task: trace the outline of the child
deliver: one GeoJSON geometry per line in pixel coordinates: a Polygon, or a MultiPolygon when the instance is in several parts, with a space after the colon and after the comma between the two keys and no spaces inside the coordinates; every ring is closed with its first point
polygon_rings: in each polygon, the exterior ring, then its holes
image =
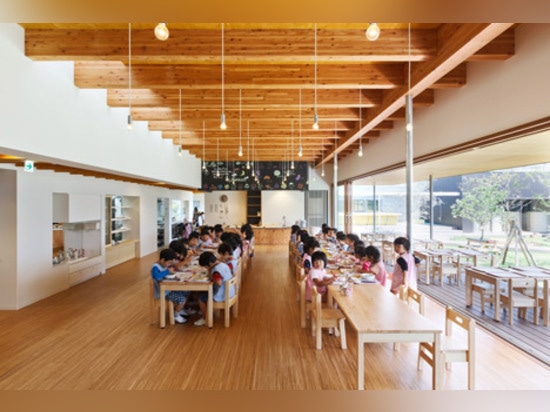
{"type": "Polygon", "coordinates": [[[307,277],[306,284],[306,300],[311,302],[312,296],[312,288],[314,284],[317,287],[317,291],[322,295],[324,300],[326,299],[327,286],[334,282],[334,276],[327,274],[326,267],[328,260],[326,254],[321,251],[316,251],[311,255],[312,267],[307,277]]]}
{"type": "Polygon", "coordinates": [[[417,289],[417,280],[415,260],[414,256],[409,253],[410,247],[410,241],[404,237],[399,237],[394,240],[394,249],[398,256],[392,275],[392,279],[390,291],[395,294],[397,294],[401,285],[403,285],[407,288],[417,289]]]}
{"type": "Polygon", "coordinates": [[[385,287],[387,274],[386,269],[384,264],[381,260],[381,254],[378,248],[374,246],[370,245],[364,249],[366,259],[369,264],[369,266],[366,272],[374,274],[378,283],[385,287]]]}
{"type": "Polygon", "coordinates": [[[309,237],[304,244],[304,253],[302,259],[302,266],[304,270],[304,274],[307,275],[312,267],[311,257],[314,252],[320,249],[320,245],[315,237],[309,237]]]}
{"type": "Polygon", "coordinates": [[[354,256],[357,261],[358,261],[359,265],[359,270],[363,273],[368,273],[370,269],[370,262],[367,257],[366,252],[366,248],[363,246],[356,246],[354,249],[354,256]]]}
{"type": "Polygon", "coordinates": [[[291,236],[290,241],[295,244],[297,243],[297,236],[300,229],[300,226],[296,225],[292,225],[291,228],[291,236]]]}
{"type": "MultiPolygon", "coordinates": [[[[215,255],[211,251],[206,251],[201,254],[199,258],[199,265],[208,268],[210,278],[213,283],[213,300],[217,302],[223,302],[225,298],[225,283],[232,278],[232,275],[228,265],[222,262],[218,262],[215,255]]],[[[199,306],[203,315],[201,318],[194,322],[194,326],[203,326],[206,322],[204,315],[208,311],[206,306],[208,298],[208,292],[203,292],[199,294],[199,306]]],[[[229,297],[233,297],[235,293],[233,286],[229,292],[229,297]]]]}
{"type": "Polygon", "coordinates": [[[346,234],[342,231],[338,231],[336,234],[336,243],[339,247],[341,251],[346,252],[350,249],[349,248],[346,242],[346,234]]]}
{"type": "Polygon", "coordinates": [[[202,249],[210,247],[213,243],[210,235],[210,231],[208,227],[203,227],[201,230],[200,235],[200,239],[198,247],[200,249],[202,249]]]}
{"type": "Polygon", "coordinates": [[[232,275],[234,274],[238,264],[238,260],[234,258],[233,253],[233,247],[228,243],[221,243],[218,248],[217,251],[219,255],[219,261],[227,264],[230,269],[232,275]]]}
{"type": "Polygon", "coordinates": [[[198,253],[199,249],[200,237],[199,232],[195,231],[194,231],[190,233],[188,240],[188,250],[194,255],[198,253]]]}
{"type": "MultiPolygon", "coordinates": [[[[165,249],[160,252],[159,259],[156,263],[154,263],[151,269],[151,275],[154,281],[154,294],[155,299],[160,299],[160,288],[158,282],[167,276],[175,272],[175,269],[171,267],[171,266],[176,258],[176,255],[174,251],[170,249],[165,249]]],[[[187,322],[187,318],[183,317],[188,315],[183,308],[190,293],[186,291],[167,291],[164,298],[171,301],[175,304],[174,317],[175,322],[182,324],[187,322]]]]}
{"type": "Polygon", "coordinates": [[[335,243],[336,241],[336,235],[337,229],[335,228],[328,228],[327,237],[326,235],[326,240],[332,243],[335,243]]]}
{"type": "Polygon", "coordinates": [[[221,240],[221,236],[224,232],[223,227],[221,224],[216,224],[214,227],[214,232],[213,243],[218,243],[218,244],[222,242],[221,240]]]}
{"type": "Polygon", "coordinates": [[[177,271],[181,271],[186,266],[188,266],[192,259],[191,253],[188,256],[188,251],[183,241],[181,240],[173,240],[169,245],[169,249],[175,252],[175,259],[174,266],[177,271]]]}

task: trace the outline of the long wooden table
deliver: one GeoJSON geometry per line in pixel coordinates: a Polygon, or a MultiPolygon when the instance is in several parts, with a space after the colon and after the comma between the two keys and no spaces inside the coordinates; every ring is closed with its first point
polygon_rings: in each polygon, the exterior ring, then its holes
{"type": "Polygon", "coordinates": [[[358,382],[357,386],[359,390],[364,390],[364,344],[369,342],[373,343],[390,342],[433,342],[434,352],[433,356],[435,365],[432,371],[432,389],[441,389],[442,373],[442,361],[440,352],[442,331],[426,318],[422,316],[379,284],[355,284],[351,296],[344,296],[340,291],[338,286],[332,285],[328,287],[329,305],[335,301],[357,333],[358,347],[358,382]]]}
{"type": "Polygon", "coordinates": [[[168,280],[159,282],[160,288],[160,328],[165,328],[166,299],[163,298],[166,291],[204,291],[208,292],[207,308],[206,321],[209,328],[213,328],[213,286],[212,282],[202,282],[174,281],[168,280]]]}

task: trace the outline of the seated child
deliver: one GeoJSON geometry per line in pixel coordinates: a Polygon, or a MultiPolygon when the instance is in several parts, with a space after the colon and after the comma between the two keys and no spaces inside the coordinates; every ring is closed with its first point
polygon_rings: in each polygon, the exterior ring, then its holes
{"type": "Polygon", "coordinates": [[[216,224],[214,227],[214,235],[212,239],[213,243],[221,243],[221,236],[224,232],[223,226],[220,224],[216,224]]]}
{"type": "Polygon", "coordinates": [[[312,267],[312,263],[311,258],[312,255],[315,251],[320,250],[320,245],[318,241],[315,237],[309,237],[304,244],[304,253],[302,257],[302,266],[304,270],[304,274],[307,275],[312,267]]]}
{"type": "MultiPolygon", "coordinates": [[[[158,282],[167,276],[177,271],[171,266],[176,258],[175,252],[170,249],[165,249],[160,252],[159,259],[156,263],[154,263],[151,269],[151,275],[154,281],[154,295],[155,299],[160,299],[160,287],[158,282]]],[[[174,312],[174,318],[175,322],[182,324],[187,322],[187,319],[183,316],[187,316],[187,312],[183,309],[189,295],[189,292],[185,291],[167,291],[164,298],[173,302],[175,306],[174,312]]]]}
{"type": "Polygon", "coordinates": [[[341,250],[344,252],[345,252],[349,251],[349,247],[347,243],[346,242],[346,234],[342,231],[338,231],[336,234],[336,242],[340,249],[341,250]]]}
{"type": "Polygon", "coordinates": [[[369,264],[369,268],[366,272],[374,274],[378,283],[385,287],[387,274],[385,266],[381,258],[381,254],[378,248],[374,246],[370,245],[365,248],[365,255],[367,260],[369,264]]]}
{"type": "Polygon", "coordinates": [[[238,264],[238,260],[234,258],[233,251],[233,247],[228,243],[221,243],[219,246],[217,251],[219,255],[219,261],[227,264],[230,269],[232,275],[234,274],[238,264]]]}
{"type": "Polygon", "coordinates": [[[173,240],[169,245],[169,249],[175,252],[176,256],[174,262],[174,266],[177,271],[182,271],[184,267],[188,266],[192,259],[192,255],[190,253],[188,256],[188,251],[183,241],[181,240],[173,240]]]}
{"type": "Polygon", "coordinates": [[[205,247],[209,247],[213,244],[210,234],[209,227],[203,227],[201,230],[200,234],[199,249],[204,249],[205,247]]]}
{"type": "Polygon", "coordinates": [[[354,255],[359,265],[359,269],[362,273],[366,273],[369,272],[370,266],[370,262],[367,257],[366,252],[366,248],[363,246],[356,246],[354,249],[354,255]]]}
{"type": "MultiPolygon", "coordinates": [[[[223,302],[225,298],[225,288],[226,282],[232,278],[231,272],[227,264],[218,261],[215,255],[209,251],[204,251],[199,258],[199,265],[208,268],[210,278],[213,283],[213,300],[217,302],[223,302]]],[[[203,315],[201,318],[194,322],[194,325],[199,326],[203,326],[206,322],[204,316],[207,312],[207,308],[208,292],[201,292],[199,295],[199,306],[203,315]]],[[[230,287],[229,296],[234,297],[235,293],[234,287],[230,287]]]]}
{"type": "Polygon", "coordinates": [[[334,276],[327,273],[325,268],[328,262],[326,254],[321,251],[316,251],[311,255],[312,267],[307,277],[306,284],[306,300],[311,302],[312,296],[312,288],[314,284],[317,288],[317,291],[323,296],[323,300],[326,300],[327,286],[334,282],[334,276]]]}
{"type": "Polygon", "coordinates": [[[194,231],[190,233],[188,240],[188,250],[193,254],[197,254],[199,250],[200,239],[200,235],[198,231],[194,231]]]}

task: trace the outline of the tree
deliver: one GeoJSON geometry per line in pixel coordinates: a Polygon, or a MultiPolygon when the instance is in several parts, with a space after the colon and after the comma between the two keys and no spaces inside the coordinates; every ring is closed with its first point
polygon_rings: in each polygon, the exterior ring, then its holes
{"type": "Polygon", "coordinates": [[[514,213],[520,212],[527,207],[543,209],[548,209],[550,192],[550,180],[547,172],[502,170],[481,175],[465,176],[459,187],[462,193],[462,199],[457,200],[451,209],[454,218],[459,217],[470,219],[481,227],[481,237],[483,240],[484,226],[495,217],[500,216],[503,221],[509,221],[514,213]]]}
{"type": "Polygon", "coordinates": [[[496,216],[502,212],[504,202],[507,196],[507,192],[501,175],[493,172],[488,174],[464,177],[462,183],[458,185],[462,193],[462,198],[457,200],[455,204],[450,207],[454,218],[460,217],[472,220],[480,226],[481,230],[481,240],[484,236],[484,226],[496,216]]]}

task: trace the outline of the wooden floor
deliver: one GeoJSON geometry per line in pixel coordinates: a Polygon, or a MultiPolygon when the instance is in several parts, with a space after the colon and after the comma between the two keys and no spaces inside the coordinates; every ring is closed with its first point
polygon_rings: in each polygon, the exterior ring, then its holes
{"type": "Polygon", "coordinates": [[[550,367],[550,327],[545,327],[541,318],[539,318],[539,324],[535,325],[533,321],[533,310],[528,309],[526,319],[518,318],[517,309],[513,312],[513,325],[509,325],[509,312],[501,312],[501,322],[493,320],[494,312],[494,307],[486,303],[485,314],[481,313],[481,307],[478,293],[474,294],[473,305],[468,309],[465,304],[465,286],[464,282],[459,286],[446,284],[442,287],[438,284],[427,285],[419,281],[418,286],[419,290],[440,302],[448,304],[460,312],[475,319],[478,325],[509,342],[538,359],[550,367]]]}
{"type": "MultiPolygon", "coordinates": [[[[99,390],[128,389],[254,389],[326,389],[343,390],[356,388],[356,335],[348,324],[347,333],[349,350],[340,350],[338,339],[323,332],[323,350],[316,351],[309,330],[300,328],[298,304],[295,300],[294,282],[288,271],[287,247],[257,246],[252,268],[243,286],[239,318],[231,321],[231,328],[223,328],[223,318],[215,318],[214,328],[196,327],[191,323],[159,329],[158,324],[150,324],[148,300],[148,274],[154,255],[128,262],[111,269],[104,275],[18,311],[0,311],[0,389],[95,389],[99,390]]],[[[548,389],[550,385],[550,368],[479,328],[477,335],[477,389],[548,389]]],[[[365,388],[370,389],[431,389],[431,370],[426,365],[420,373],[416,369],[416,344],[401,344],[398,351],[393,351],[393,344],[366,344],[365,349],[365,388]]],[[[444,389],[466,389],[465,365],[456,364],[444,376],[444,389]]],[[[430,300],[427,306],[427,315],[443,326],[443,308],[430,300]]]]}

